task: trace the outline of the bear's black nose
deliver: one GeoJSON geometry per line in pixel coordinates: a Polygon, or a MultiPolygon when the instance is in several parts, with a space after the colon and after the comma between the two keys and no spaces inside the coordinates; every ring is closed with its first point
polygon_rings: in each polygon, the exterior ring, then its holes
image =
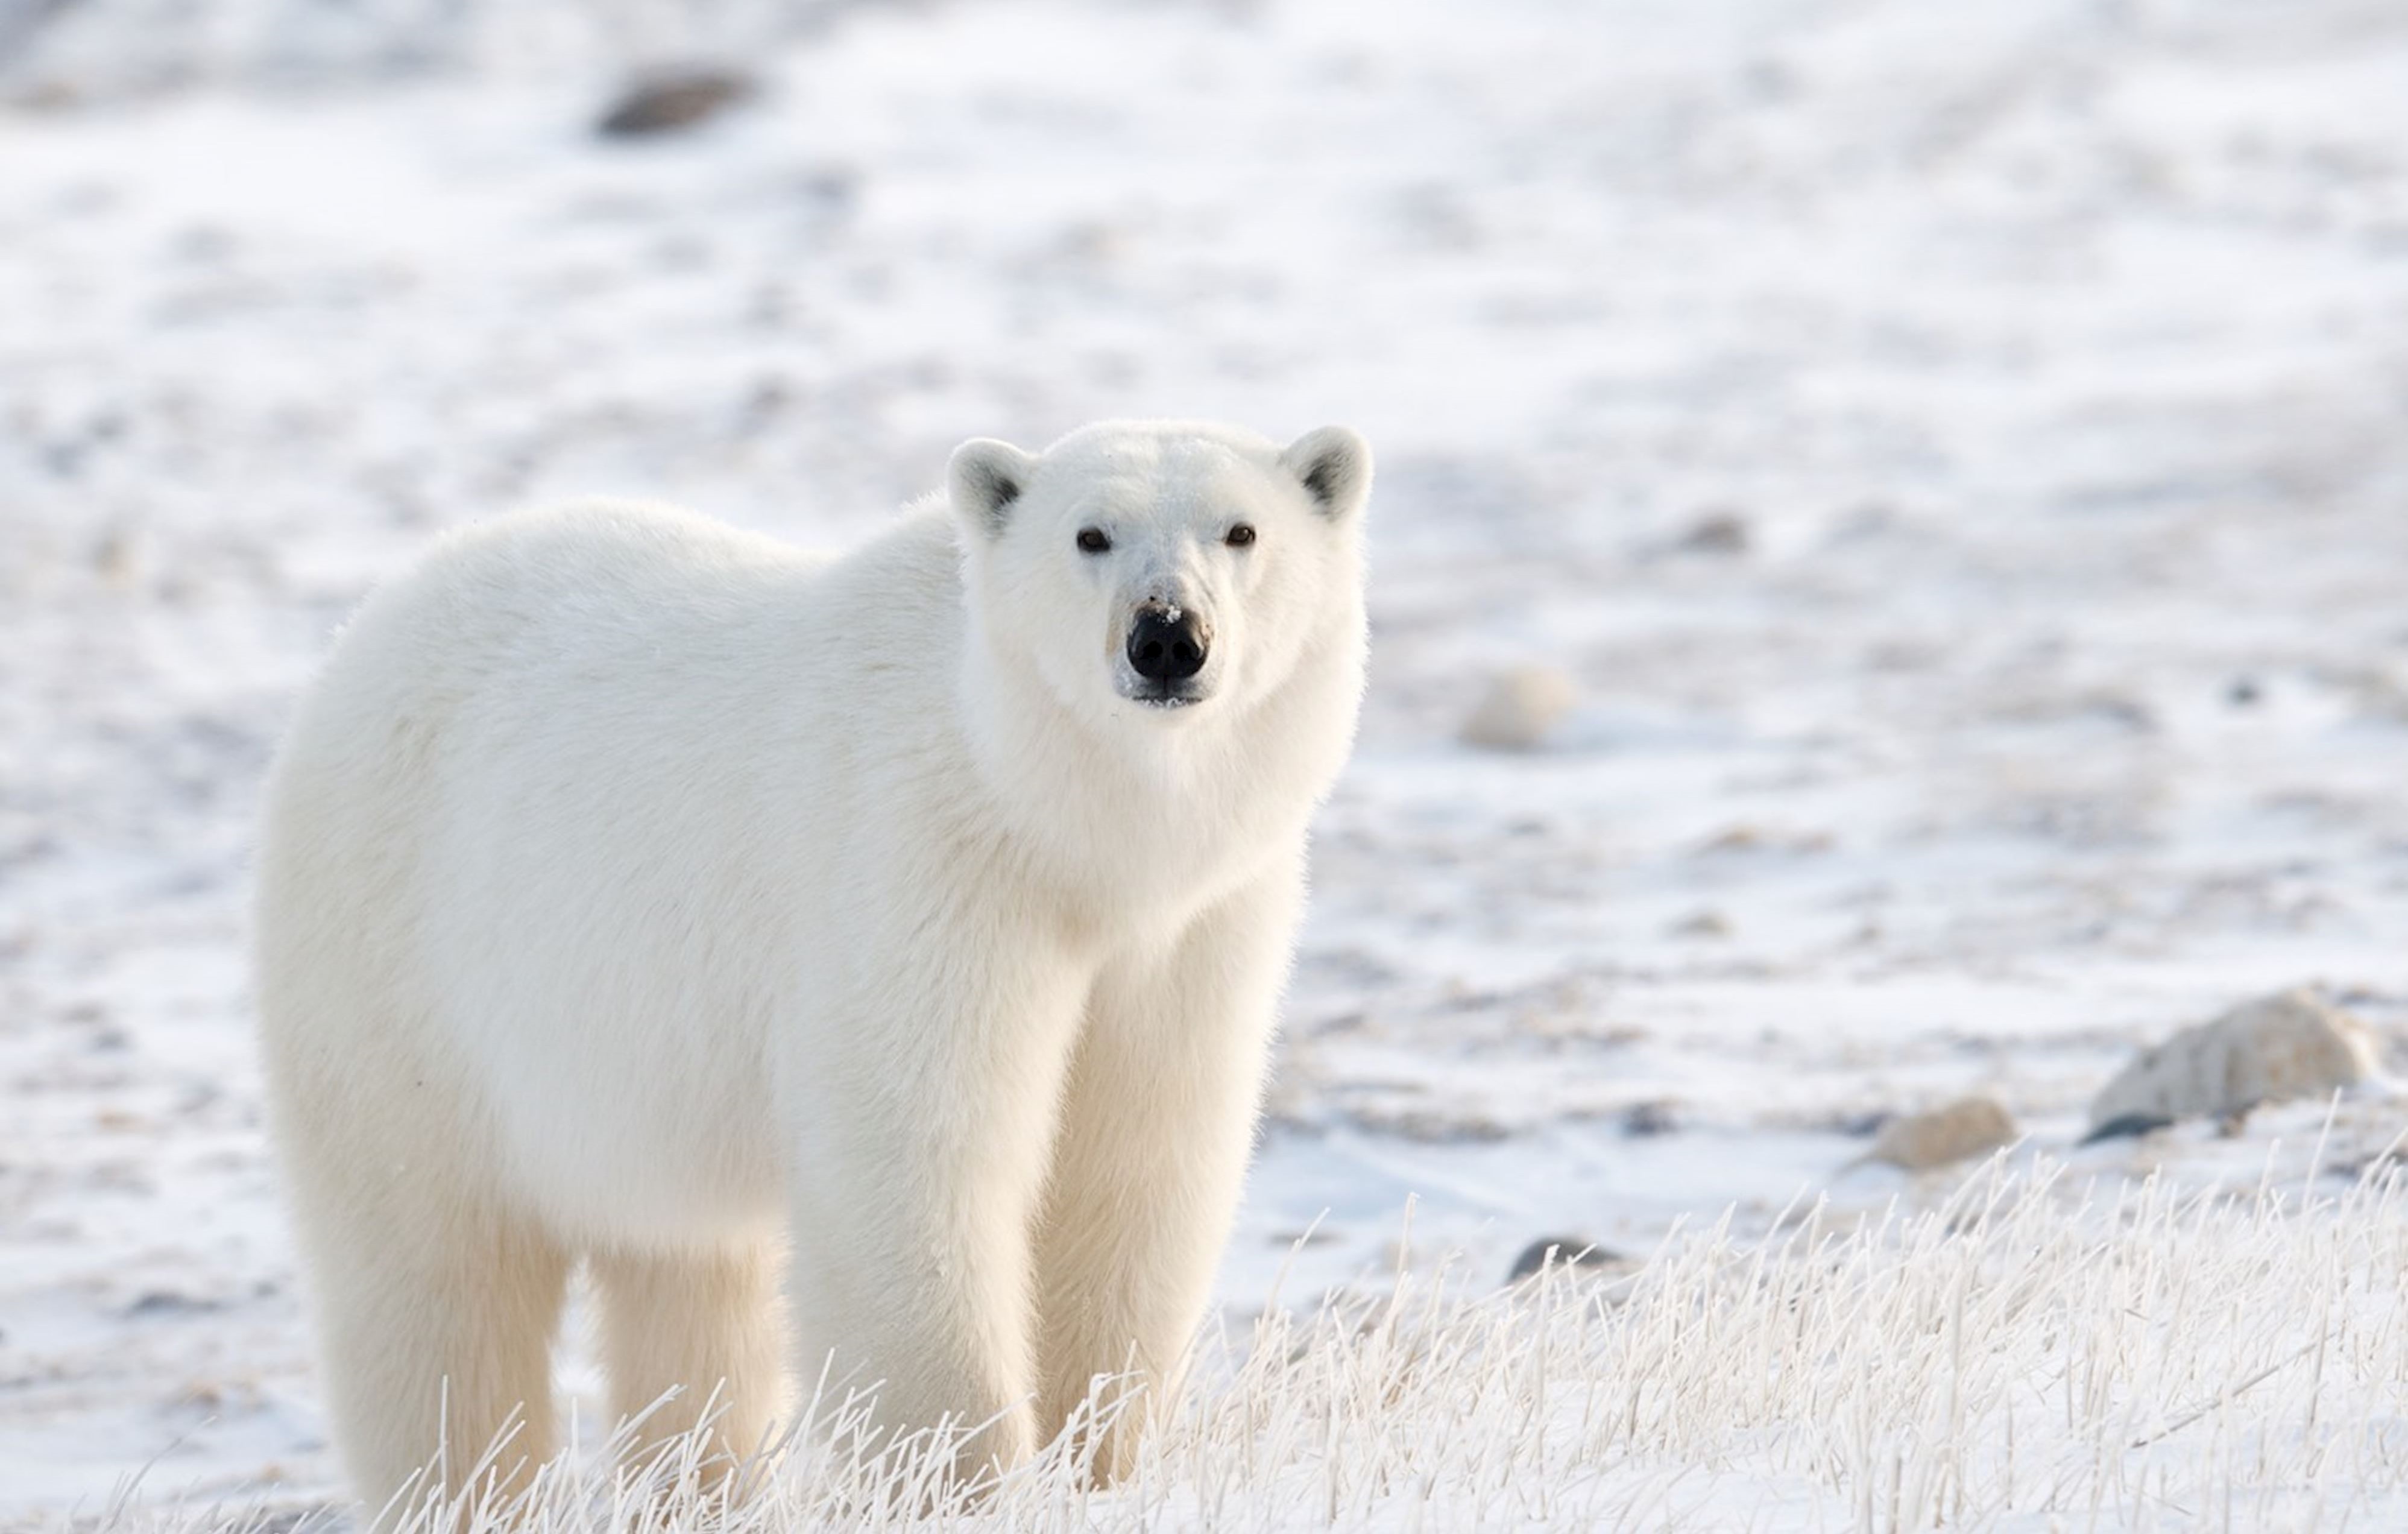
{"type": "Polygon", "coordinates": [[[1141,678],[1163,682],[1182,681],[1197,675],[1204,664],[1210,645],[1206,632],[1193,612],[1180,612],[1174,617],[1158,609],[1140,610],[1127,641],[1126,654],[1131,667],[1141,678]]]}

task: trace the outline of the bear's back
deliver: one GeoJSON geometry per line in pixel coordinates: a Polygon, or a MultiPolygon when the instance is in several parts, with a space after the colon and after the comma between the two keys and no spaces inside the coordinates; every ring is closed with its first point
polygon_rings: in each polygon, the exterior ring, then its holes
{"type": "Polygon", "coordinates": [[[753,710],[809,710],[815,689],[840,704],[847,677],[873,670],[891,687],[898,666],[924,655],[934,637],[959,629],[957,559],[942,519],[913,516],[844,556],[803,550],[671,507],[598,500],[500,518],[454,533],[404,577],[373,594],[343,633],[295,727],[296,745],[308,738],[312,713],[349,715],[335,733],[353,740],[404,727],[417,738],[459,746],[463,731],[479,736],[478,750],[505,746],[536,729],[574,730],[617,750],[638,750],[764,723],[753,710]]]}

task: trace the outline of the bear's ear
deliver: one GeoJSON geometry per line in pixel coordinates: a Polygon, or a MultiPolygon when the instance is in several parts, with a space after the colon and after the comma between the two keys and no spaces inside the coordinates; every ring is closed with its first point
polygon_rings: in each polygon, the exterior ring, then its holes
{"type": "Polygon", "coordinates": [[[1298,479],[1320,510],[1334,521],[1340,521],[1359,510],[1368,497],[1373,474],[1369,445],[1356,433],[1344,427],[1328,426],[1309,432],[1288,446],[1282,454],[1282,462],[1298,479]]]}
{"type": "Polygon", "coordinates": [[[999,535],[1008,523],[1010,509],[1025,488],[1038,464],[1035,456],[997,439],[979,438],[962,443],[951,455],[948,479],[950,498],[958,517],[988,536],[999,535]]]}

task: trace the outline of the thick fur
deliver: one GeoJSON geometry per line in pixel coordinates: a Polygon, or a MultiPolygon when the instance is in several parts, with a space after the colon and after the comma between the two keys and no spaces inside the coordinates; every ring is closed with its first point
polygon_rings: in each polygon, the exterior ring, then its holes
{"type": "MultiPolygon", "coordinates": [[[[1176,1378],[1237,1199],[1301,898],[1307,821],[1349,750],[1366,660],[1360,538],[1369,454],[1354,434],[1326,428],[1284,450],[1226,428],[1108,423],[1036,453],[974,441],[954,454],[950,493],[841,558],[812,555],[671,509],[601,504],[504,519],[458,534],[364,606],[302,705],[269,786],[257,907],[258,991],[275,1127],[311,1279],[338,1442],[361,1494],[379,1502],[437,1454],[453,1486],[516,1412],[524,1419],[496,1474],[506,1487],[552,1450],[548,1353],[570,1265],[592,1263],[615,1406],[629,1413],[682,1386],[653,1429],[684,1427],[717,1390],[732,1451],[752,1449],[784,1402],[783,1337],[803,1376],[879,1384],[879,1420],[896,1430],[994,1420],[966,1454],[1007,1465],[1055,1433],[1096,1375],[1134,1370],[1156,1399],[1176,1378]],[[1196,702],[1138,702],[1125,636],[1144,607],[1199,613],[1211,639],[1196,702]]],[[[1126,1458],[1125,1433],[1100,1446],[1107,1470],[1126,1458]]]]}

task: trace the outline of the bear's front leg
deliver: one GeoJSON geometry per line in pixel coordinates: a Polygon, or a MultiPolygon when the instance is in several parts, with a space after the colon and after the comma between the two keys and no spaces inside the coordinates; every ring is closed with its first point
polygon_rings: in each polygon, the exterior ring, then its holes
{"type": "Polygon", "coordinates": [[[1253,1143],[1268,1050],[1301,904],[1301,866],[1286,861],[1206,910],[1168,951],[1106,966],[1072,1057],[1053,1173],[1039,1227],[1039,1436],[1049,1439],[1067,1425],[1101,1375],[1130,1375],[1140,1392],[1094,1450],[1096,1476],[1108,1480],[1126,1469],[1143,1426],[1176,1385],[1230,1226],[1253,1143]]]}
{"type": "Polygon", "coordinates": [[[1029,1239],[1086,972],[1025,916],[985,910],[948,916],[948,931],[966,922],[985,940],[941,953],[869,942],[857,952],[910,953],[915,963],[861,977],[831,1005],[818,1006],[784,1071],[795,1140],[792,1304],[804,1394],[826,1375],[828,1408],[851,1391],[875,1391],[874,1419],[889,1444],[940,1425],[975,1433],[958,1444],[956,1475],[1010,1468],[1033,1449],[1032,1265],[1029,1239]]]}

